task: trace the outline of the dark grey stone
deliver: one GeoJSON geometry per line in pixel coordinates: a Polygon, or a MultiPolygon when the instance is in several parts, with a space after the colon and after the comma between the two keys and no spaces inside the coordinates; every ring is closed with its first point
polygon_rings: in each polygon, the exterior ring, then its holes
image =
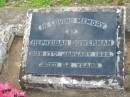
{"type": "Polygon", "coordinates": [[[29,38],[29,44],[28,55],[26,64],[27,66],[25,70],[26,73],[30,73],[51,74],[67,74],[94,75],[111,75],[115,74],[116,66],[115,68],[116,52],[116,35],[115,31],[117,30],[117,13],[115,12],[74,12],[68,11],[70,12],[65,12],[61,13],[53,12],[46,13],[36,12],[32,13],[32,21],[31,30],[29,38]],[[59,54],[62,53],[61,55],[59,54]]]}

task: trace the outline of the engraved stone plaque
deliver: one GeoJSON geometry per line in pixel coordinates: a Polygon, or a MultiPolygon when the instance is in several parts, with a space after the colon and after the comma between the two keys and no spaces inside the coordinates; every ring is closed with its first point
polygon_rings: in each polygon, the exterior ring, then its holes
{"type": "Polygon", "coordinates": [[[74,86],[73,80],[77,81],[76,82],[76,87],[93,87],[93,84],[89,86],[88,83],[94,81],[97,85],[94,87],[118,87],[122,87],[123,81],[123,70],[124,38],[124,8],[99,8],[95,9],[83,8],[62,8],[58,9],[53,9],[33,10],[28,12],[29,19],[28,19],[26,31],[24,39],[24,47],[23,60],[21,68],[21,79],[24,83],[26,81],[29,83],[36,84],[40,83],[44,84],[48,83],[49,84],[58,84],[59,81],[61,84],[70,85],[74,86]],[[105,81],[102,85],[98,86],[101,81],[105,81]],[[48,81],[51,80],[51,83],[48,81]],[[46,82],[43,81],[46,80],[46,82]]]}

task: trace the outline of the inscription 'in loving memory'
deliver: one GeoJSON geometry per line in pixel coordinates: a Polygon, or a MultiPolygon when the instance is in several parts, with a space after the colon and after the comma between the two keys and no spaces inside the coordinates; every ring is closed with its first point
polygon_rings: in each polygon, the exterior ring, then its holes
{"type": "Polygon", "coordinates": [[[95,20],[86,18],[62,18],[64,19],[60,19],[49,21],[51,22],[44,23],[38,26],[38,28],[40,31],[45,30],[50,27],[53,27],[58,25],[67,24],[86,24],[92,26],[98,27],[99,28],[106,29],[107,28],[107,24],[100,21],[95,20]]]}

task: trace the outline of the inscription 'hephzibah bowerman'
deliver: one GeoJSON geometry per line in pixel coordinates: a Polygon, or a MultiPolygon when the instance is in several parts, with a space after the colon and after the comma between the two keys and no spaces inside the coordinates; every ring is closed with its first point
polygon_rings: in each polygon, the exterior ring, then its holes
{"type": "Polygon", "coordinates": [[[114,40],[30,40],[30,44],[28,45],[33,46],[113,46],[114,44],[114,40]]]}

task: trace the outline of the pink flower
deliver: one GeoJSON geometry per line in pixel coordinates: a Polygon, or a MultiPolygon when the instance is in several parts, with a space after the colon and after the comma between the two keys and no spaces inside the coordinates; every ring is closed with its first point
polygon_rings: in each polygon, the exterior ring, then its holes
{"type": "Polygon", "coordinates": [[[14,96],[10,93],[12,92],[5,92],[4,94],[3,92],[3,97],[12,97],[14,96]]]}
{"type": "Polygon", "coordinates": [[[18,95],[20,97],[25,97],[26,95],[26,93],[22,91],[20,91],[18,95]]]}
{"type": "Polygon", "coordinates": [[[11,86],[9,82],[4,83],[0,82],[0,91],[5,90],[10,90],[11,88],[11,86]]]}
{"type": "Polygon", "coordinates": [[[10,90],[11,88],[11,86],[9,82],[5,82],[4,85],[4,90],[10,90]]]}
{"type": "Polygon", "coordinates": [[[0,82],[0,97],[14,97],[14,95],[18,96],[19,97],[25,97],[26,95],[26,93],[17,89],[17,88],[11,86],[9,82],[5,82],[5,83],[0,82]]]}
{"type": "Polygon", "coordinates": [[[0,83],[0,91],[2,91],[4,87],[3,83],[1,81],[0,83]]]}
{"type": "Polygon", "coordinates": [[[11,88],[11,93],[17,95],[19,92],[19,90],[14,87],[11,88]]]}
{"type": "Polygon", "coordinates": [[[0,90],[0,97],[3,97],[3,94],[0,90]]]}

